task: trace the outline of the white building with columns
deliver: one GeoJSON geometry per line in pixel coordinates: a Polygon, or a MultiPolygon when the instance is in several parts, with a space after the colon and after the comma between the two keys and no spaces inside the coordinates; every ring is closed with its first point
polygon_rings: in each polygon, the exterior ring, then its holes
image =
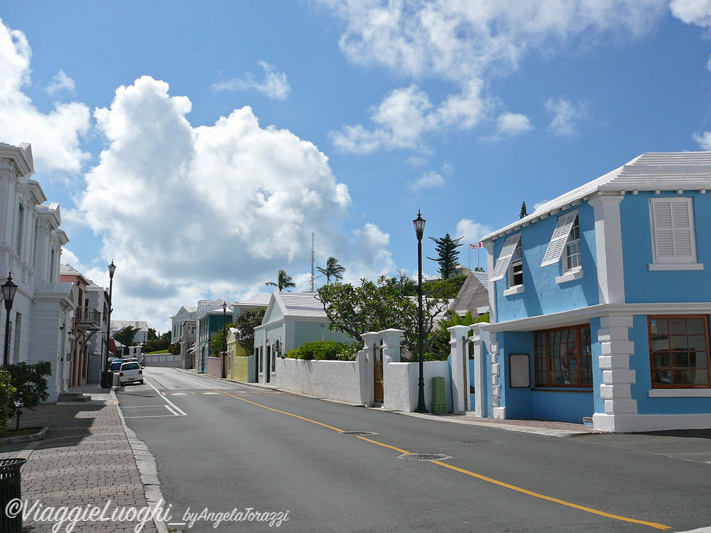
{"type": "Polygon", "coordinates": [[[69,240],[61,227],[61,215],[58,203],[45,204],[47,199],[40,184],[32,178],[35,168],[30,144],[15,146],[0,142],[0,284],[5,283],[10,275],[18,287],[9,316],[9,337],[5,335],[8,317],[4,303],[0,308],[0,349],[4,358],[6,344],[8,363],[49,361],[52,365],[52,375],[48,378],[50,401],[56,401],[58,394],[67,390],[69,373],[68,355],[71,349],[70,331],[75,309],[72,283],[59,283],[59,271],[62,248],[69,240]]]}

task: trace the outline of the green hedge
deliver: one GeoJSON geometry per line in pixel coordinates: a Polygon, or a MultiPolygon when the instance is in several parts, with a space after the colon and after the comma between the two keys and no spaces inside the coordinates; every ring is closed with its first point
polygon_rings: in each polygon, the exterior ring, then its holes
{"type": "Polygon", "coordinates": [[[309,360],[352,360],[357,352],[351,344],[333,341],[314,341],[303,345],[296,349],[289,351],[286,356],[289,358],[309,360]]]}

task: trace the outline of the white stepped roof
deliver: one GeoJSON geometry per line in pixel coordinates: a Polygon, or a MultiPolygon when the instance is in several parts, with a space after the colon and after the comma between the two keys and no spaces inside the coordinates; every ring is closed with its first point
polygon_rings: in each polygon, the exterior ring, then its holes
{"type": "Polygon", "coordinates": [[[689,190],[704,190],[711,189],[711,152],[687,152],[661,153],[650,152],[641,155],[621,167],[539,206],[534,213],[483,237],[482,242],[501,237],[552,213],[568,208],[599,193],[608,192],[619,193],[624,191],[689,190]]]}

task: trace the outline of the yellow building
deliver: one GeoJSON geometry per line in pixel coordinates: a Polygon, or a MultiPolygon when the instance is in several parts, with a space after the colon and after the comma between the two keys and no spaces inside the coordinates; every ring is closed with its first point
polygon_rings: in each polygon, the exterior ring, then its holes
{"type": "Polygon", "coordinates": [[[234,328],[230,328],[227,339],[227,359],[225,367],[226,374],[225,378],[243,382],[254,382],[255,357],[253,354],[248,354],[244,348],[237,342],[236,335],[237,330],[234,328]]]}

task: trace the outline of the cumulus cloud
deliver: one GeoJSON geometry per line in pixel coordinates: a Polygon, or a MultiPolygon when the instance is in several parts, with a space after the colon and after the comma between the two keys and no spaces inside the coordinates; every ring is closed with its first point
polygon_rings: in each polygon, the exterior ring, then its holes
{"type": "MultiPolygon", "coordinates": [[[[423,149],[423,134],[454,128],[469,130],[479,125],[486,116],[493,98],[487,94],[486,82],[494,76],[504,75],[516,69],[524,56],[535,49],[551,53],[563,50],[572,40],[581,40],[590,45],[616,38],[637,38],[648,33],[666,13],[666,4],[657,0],[528,0],[524,2],[492,2],[488,0],[457,2],[446,0],[415,0],[408,2],[380,0],[318,0],[346,24],[339,41],[340,49],[352,63],[360,65],[379,65],[406,78],[416,80],[430,78],[451,83],[455,90],[438,106],[433,105],[426,93],[416,85],[391,91],[372,115],[373,125],[347,125],[332,134],[333,143],[342,150],[362,154],[381,149],[423,149]],[[383,118],[383,108],[392,112],[383,118]]],[[[530,124],[524,116],[506,114],[496,122],[497,135],[515,135],[529,131],[530,124]]],[[[572,118],[562,116],[554,122],[552,131],[565,135],[574,131],[572,118]]],[[[674,0],[678,2],[697,3],[690,0],[674,0]]]]}
{"type": "Polygon", "coordinates": [[[711,150],[711,131],[706,131],[701,133],[697,133],[693,135],[693,139],[697,142],[702,150],[711,150]]]}
{"type": "Polygon", "coordinates": [[[43,113],[34,106],[28,96],[23,92],[23,88],[30,84],[30,67],[31,49],[23,32],[9,29],[0,19],[0,130],[3,136],[2,142],[18,145],[23,142],[32,143],[35,166],[38,171],[58,170],[77,172],[90,155],[80,149],[80,139],[88,132],[90,124],[90,112],[86,105],[79,103],[58,103],[52,112],[43,113]]]}
{"type": "Polygon", "coordinates": [[[282,268],[295,278],[308,271],[312,232],[317,234],[319,254],[334,255],[354,275],[386,271],[393,265],[387,247],[389,237],[371,224],[348,236],[341,231],[351,200],[346,186],[335,179],[326,156],[313,145],[287,130],[261,126],[250,107],[239,109],[210,126],[192,127],[185,116],[192,108],[189,98],[170,95],[167,83],[146,76],[118,89],[110,107],[95,110],[96,127],[106,140],[99,164],[86,173],[86,189],[78,203],[78,213],[94,232],[103,236],[103,257],[117,260],[123,279],[119,289],[129,308],[141,308],[140,302],[153,301],[151,309],[160,317],[171,316],[179,306],[209,295],[226,299],[237,298],[261,288],[282,268]]]}
{"type": "Polygon", "coordinates": [[[287,80],[287,75],[282,72],[275,72],[273,66],[260,60],[259,65],[263,68],[265,77],[262,82],[257,81],[252,73],[246,73],[242,79],[236,79],[213,84],[212,88],[217,91],[243,91],[254,90],[274,99],[283,100],[289,95],[291,88],[287,80]]]}
{"type": "Polygon", "coordinates": [[[345,126],[339,131],[331,133],[331,139],[336,147],[346,152],[359,153],[369,153],[379,149],[417,149],[427,152],[424,135],[450,128],[466,130],[472,129],[488,112],[488,103],[481,97],[481,83],[477,80],[466,84],[461,92],[448,96],[438,107],[432,104],[427,93],[415,85],[394,90],[387,94],[379,106],[371,111],[371,120],[375,124],[371,130],[359,124],[345,126]]]}
{"type": "Polygon", "coordinates": [[[534,129],[526,115],[514,113],[506,112],[497,117],[496,126],[497,135],[502,136],[517,136],[529,132],[534,129]]]}
{"type": "Polygon", "coordinates": [[[583,101],[573,102],[564,98],[552,99],[552,98],[545,102],[545,109],[554,116],[548,127],[548,131],[557,136],[564,137],[572,137],[579,133],[579,128],[580,124],[589,120],[589,105],[587,101],[583,101]]]}
{"type": "Polygon", "coordinates": [[[415,180],[409,183],[409,188],[414,191],[419,191],[425,189],[429,189],[441,187],[445,186],[445,178],[440,173],[433,171],[428,171],[415,180]]]}
{"type": "Polygon", "coordinates": [[[683,22],[707,28],[711,27],[711,2],[708,0],[672,0],[669,6],[672,14],[683,22]]]}
{"type": "Polygon", "coordinates": [[[58,92],[65,91],[72,93],[75,91],[75,84],[74,80],[65,74],[63,70],[60,70],[57,75],[55,75],[50,84],[46,88],[47,93],[52,95],[58,92]]]}
{"type": "Polygon", "coordinates": [[[472,220],[463,218],[457,223],[456,230],[457,235],[463,236],[462,242],[466,244],[478,244],[482,237],[493,231],[494,229],[484,224],[479,223],[472,220]]]}

